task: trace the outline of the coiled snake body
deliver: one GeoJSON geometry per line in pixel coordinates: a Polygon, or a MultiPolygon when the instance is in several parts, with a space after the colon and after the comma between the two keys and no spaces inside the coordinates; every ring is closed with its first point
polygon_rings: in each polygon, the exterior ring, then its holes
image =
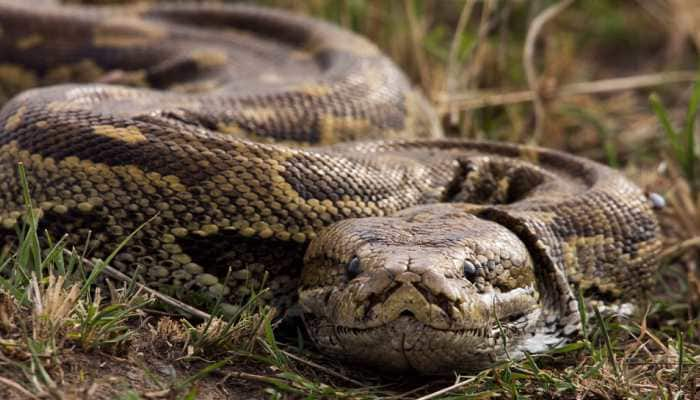
{"type": "Polygon", "coordinates": [[[323,350],[386,369],[411,369],[424,372],[482,368],[500,360],[556,347],[577,333],[580,323],[576,293],[580,292],[601,305],[620,306],[648,286],[659,246],[657,222],[641,191],[615,171],[590,161],[542,148],[484,142],[441,139],[435,116],[420,94],[413,91],[402,73],[368,41],[327,24],[286,13],[236,5],[169,5],[98,8],[59,6],[47,1],[40,8],[5,0],[0,1],[0,90],[88,79],[94,83],[62,84],[24,91],[6,104],[0,113],[0,237],[10,244],[24,211],[16,165],[24,162],[42,227],[75,245],[86,244],[91,256],[104,258],[136,228],[148,221],[112,262],[125,272],[139,271],[146,283],[178,295],[225,296],[224,309],[231,312],[253,291],[269,286],[265,299],[283,309],[298,298],[310,334],[323,350]]]}

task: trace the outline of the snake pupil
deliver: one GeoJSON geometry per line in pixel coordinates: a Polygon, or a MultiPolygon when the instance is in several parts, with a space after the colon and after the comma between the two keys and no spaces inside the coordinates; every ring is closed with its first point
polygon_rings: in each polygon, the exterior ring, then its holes
{"type": "Polygon", "coordinates": [[[359,258],[356,256],[354,256],[347,265],[346,268],[347,277],[350,279],[353,279],[359,275],[362,271],[360,262],[359,258]]]}
{"type": "Polygon", "coordinates": [[[463,271],[465,278],[466,278],[471,281],[476,277],[477,273],[477,269],[473,263],[465,260],[463,264],[463,271]]]}

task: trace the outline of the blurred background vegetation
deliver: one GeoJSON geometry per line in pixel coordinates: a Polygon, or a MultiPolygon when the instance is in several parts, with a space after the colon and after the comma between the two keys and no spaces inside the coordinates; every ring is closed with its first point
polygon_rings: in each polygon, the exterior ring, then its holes
{"type": "MultiPolygon", "coordinates": [[[[535,129],[541,129],[538,140],[541,144],[578,152],[609,162],[648,155],[641,146],[658,139],[655,119],[648,106],[649,86],[640,85],[638,90],[616,90],[617,81],[597,86],[601,93],[587,95],[586,88],[566,87],[570,84],[682,70],[695,70],[700,33],[700,4],[693,0],[604,0],[572,2],[547,21],[535,35],[530,56],[524,57],[527,34],[533,29],[533,21],[559,2],[543,0],[493,0],[471,1],[445,0],[351,0],[339,1],[317,0],[261,0],[254,3],[285,8],[326,19],[362,34],[377,44],[424,90],[441,114],[447,133],[456,135],[523,142],[531,140],[535,129]],[[546,117],[537,128],[531,97],[522,92],[532,88],[541,100],[546,117]],[[581,89],[583,94],[558,96],[563,89],[581,89]],[[528,62],[536,73],[534,79],[529,85],[526,70],[528,62]]],[[[655,87],[674,104],[683,102],[690,85],[671,84],[655,87]]],[[[658,78],[659,82],[690,79],[669,74],[658,78]]],[[[629,81],[632,88],[643,82],[629,81]]]]}

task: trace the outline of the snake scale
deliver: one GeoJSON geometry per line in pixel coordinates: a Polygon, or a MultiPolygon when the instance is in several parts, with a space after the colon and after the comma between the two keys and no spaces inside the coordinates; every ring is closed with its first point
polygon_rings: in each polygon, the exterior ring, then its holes
{"type": "Polygon", "coordinates": [[[411,370],[427,373],[484,368],[499,361],[553,348],[576,336],[580,328],[578,292],[599,306],[622,307],[649,287],[660,245],[659,230],[653,210],[641,190],[615,171],[594,162],[552,150],[528,146],[442,138],[433,110],[392,62],[368,41],[331,25],[305,17],[245,5],[171,4],[95,7],[0,0],[0,91],[37,86],[10,99],[0,111],[0,239],[12,244],[24,211],[16,164],[25,164],[41,227],[76,246],[85,244],[91,257],[104,258],[135,229],[147,222],[112,262],[114,266],[160,289],[185,298],[224,298],[224,311],[233,312],[253,292],[268,287],[262,299],[282,309],[298,303],[310,336],[322,351],[384,370],[411,370]]]}

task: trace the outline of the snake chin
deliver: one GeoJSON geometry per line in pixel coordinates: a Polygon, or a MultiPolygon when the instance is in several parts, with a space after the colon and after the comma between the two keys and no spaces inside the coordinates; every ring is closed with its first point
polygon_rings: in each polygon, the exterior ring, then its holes
{"type": "Polygon", "coordinates": [[[521,318],[520,323],[496,324],[479,328],[471,328],[448,330],[435,328],[409,315],[404,315],[381,326],[363,329],[331,325],[317,321],[307,323],[307,327],[315,336],[320,347],[328,352],[354,362],[372,367],[384,373],[392,373],[403,372],[425,374],[440,374],[453,371],[477,371],[493,365],[509,356],[503,345],[503,335],[507,336],[506,343],[510,343],[511,351],[519,352],[519,344],[527,342],[526,338],[535,337],[529,330],[533,325],[527,323],[533,315],[521,318]]]}

